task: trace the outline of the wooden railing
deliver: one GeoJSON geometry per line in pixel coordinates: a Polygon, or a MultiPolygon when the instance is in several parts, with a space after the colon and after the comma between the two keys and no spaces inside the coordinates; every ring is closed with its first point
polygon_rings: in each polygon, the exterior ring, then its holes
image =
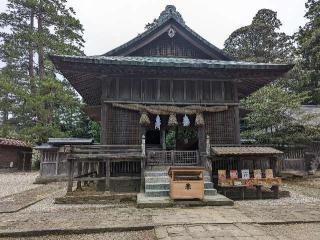
{"type": "Polygon", "coordinates": [[[169,151],[162,150],[160,151],[147,151],[146,165],[151,166],[195,166],[199,164],[199,155],[198,151],[173,151],[175,150],[169,151]]]}
{"type": "Polygon", "coordinates": [[[103,191],[109,188],[109,180],[111,176],[136,175],[142,173],[141,169],[144,164],[144,157],[140,145],[84,145],[82,146],[78,146],[66,147],[66,151],[68,164],[68,192],[71,192],[73,187],[73,181],[77,181],[77,188],[81,188],[82,184],[91,181],[97,181],[97,190],[103,191]]]}

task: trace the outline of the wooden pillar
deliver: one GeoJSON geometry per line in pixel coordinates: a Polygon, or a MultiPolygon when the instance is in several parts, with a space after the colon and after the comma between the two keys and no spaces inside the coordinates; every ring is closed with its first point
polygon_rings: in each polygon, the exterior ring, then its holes
{"type": "Polygon", "coordinates": [[[110,159],[105,159],[104,163],[105,167],[105,174],[106,178],[105,185],[105,191],[110,191],[110,159]]]}
{"type": "Polygon", "coordinates": [[[145,180],[144,175],[145,169],[146,163],[145,165],[146,157],[146,150],[145,135],[142,135],[141,146],[142,150],[141,148],[142,153],[141,156],[142,154],[141,163],[141,173],[140,178],[141,176],[140,185],[140,191],[142,194],[145,190],[145,180]]]}
{"type": "Polygon", "coordinates": [[[206,152],[206,143],[205,128],[203,127],[198,127],[197,135],[198,137],[198,146],[199,152],[204,153],[206,152]]]}
{"type": "MultiPolygon", "coordinates": [[[[79,160],[77,163],[77,176],[81,178],[82,172],[82,162],[79,160]]],[[[75,189],[79,190],[82,190],[81,184],[81,180],[80,178],[77,182],[77,188],[75,189]]]]}
{"type": "MultiPolygon", "coordinates": [[[[96,164],[98,164],[98,176],[99,178],[104,177],[106,172],[105,171],[105,166],[104,161],[100,161],[96,164]]],[[[97,183],[96,187],[96,191],[105,191],[106,189],[106,179],[105,181],[103,180],[98,180],[97,183]]]]}
{"type": "Polygon", "coordinates": [[[68,181],[67,192],[72,192],[73,185],[73,181],[74,165],[74,161],[73,159],[69,159],[68,162],[68,181]]]}
{"type": "Polygon", "coordinates": [[[26,153],[24,152],[23,152],[23,165],[22,170],[25,171],[25,164],[26,158],[25,160],[26,156],[25,157],[26,153]]]}

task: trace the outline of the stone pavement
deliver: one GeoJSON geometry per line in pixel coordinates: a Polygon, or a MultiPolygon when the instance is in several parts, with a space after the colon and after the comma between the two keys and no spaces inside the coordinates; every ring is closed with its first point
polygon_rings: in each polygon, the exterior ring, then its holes
{"type": "MultiPolygon", "coordinates": [[[[45,235],[56,233],[101,233],[115,231],[119,232],[154,229],[157,238],[166,240],[183,239],[286,239],[294,239],[290,237],[286,237],[280,230],[276,237],[273,230],[268,231],[268,227],[275,226],[275,230],[285,228],[281,226],[294,226],[295,222],[303,226],[307,224],[314,224],[314,230],[320,225],[320,206],[319,202],[304,204],[291,204],[279,205],[271,201],[272,205],[265,202],[249,201],[236,203],[235,206],[214,206],[183,208],[153,208],[139,209],[132,203],[115,203],[95,205],[58,205],[54,204],[54,198],[64,194],[64,190],[57,188],[57,192],[46,198],[48,189],[55,186],[50,184],[43,188],[36,189],[34,196],[45,197],[45,199],[17,212],[5,213],[0,213],[0,237],[16,236],[45,235]]],[[[315,231],[314,238],[296,238],[299,239],[320,239],[320,232],[315,231]]],[[[7,202],[7,206],[9,209],[11,203],[7,202]]],[[[23,194],[17,199],[23,199],[23,194]]]]}
{"type": "Polygon", "coordinates": [[[226,240],[275,240],[280,238],[275,237],[264,231],[256,224],[241,224],[213,224],[191,225],[170,226],[160,227],[156,227],[155,230],[156,237],[160,240],[189,240],[194,239],[203,240],[207,239],[226,240]]]}

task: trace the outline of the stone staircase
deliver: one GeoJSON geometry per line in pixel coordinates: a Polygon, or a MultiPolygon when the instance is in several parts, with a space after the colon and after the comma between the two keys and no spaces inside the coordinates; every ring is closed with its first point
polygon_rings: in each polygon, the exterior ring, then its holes
{"type": "MultiPolygon", "coordinates": [[[[167,170],[146,170],[145,173],[145,196],[148,197],[169,197],[170,187],[170,179],[168,175],[167,170]]],[[[217,195],[217,192],[213,185],[212,181],[211,181],[209,173],[206,171],[204,172],[205,186],[205,196],[213,196],[217,195]]]]}

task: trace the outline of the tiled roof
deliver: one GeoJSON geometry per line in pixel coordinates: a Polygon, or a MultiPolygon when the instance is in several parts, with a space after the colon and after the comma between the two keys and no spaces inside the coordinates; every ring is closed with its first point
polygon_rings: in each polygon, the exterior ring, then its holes
{"type": "Polygon", "coordinates": [[[179,58],[157,57],[144,57],[132,56],[128,57],[120,56],[77,56],[59,55],[51,56],[52,60],[59,60],[63,62],[85,63],[90,64],[122,65],[138,66],[159,67],[165,67],[188,68],[197,68],[220,69],[286,69],[288,70],[292,68],[292,65],[282,64],[260,63],[249,62],[235,61],[211,60],[203,59],[179,58]]]}
{"type": "Polygon", "coordinates": [[[253,147],[242,146],[238,147],[212,147],[212,153],[215,155],[221,156],[224,155],[267,155],[282,154],[283,152],[278,150],[271,147],[253,147]]]}
{"type": "Polygon", "coordinates": [[[14,139],[0,138],[0,146],[12,146],[21,147],[30,148],[33,147],[29,144],[20,140],[14,139]]]}
{"type": "Polygon", "coordinates": [[[65,145],[65,144],[69,145],[86,144],[92,144],[94,141],[94,139],[90,138],[49,138],[48,140],[48,144],[57,145],[65,145]]]}

